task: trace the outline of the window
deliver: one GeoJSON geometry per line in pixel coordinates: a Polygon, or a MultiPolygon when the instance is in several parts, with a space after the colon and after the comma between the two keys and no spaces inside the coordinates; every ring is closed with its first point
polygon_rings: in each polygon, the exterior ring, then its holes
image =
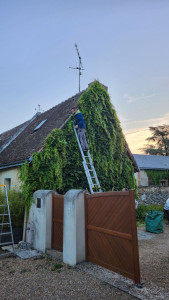
{"type": "Polygon", "coordinates": [[[10,190],[11,186],[11,178],[5,178],[4,180],[4,184],[5,184],[8,190],[10,190]]]}
{"type": "Polygon", "coordinates": [[[33,132],[37,131],[47,120],[46,118],[45,120],[44,120],[35,128],[33,132]]]}
{"type": "Polygon", "coordinates": [[[161,186],[168,187],[168,180],[164,179],[162,179],[160,183],[161,186]]]}

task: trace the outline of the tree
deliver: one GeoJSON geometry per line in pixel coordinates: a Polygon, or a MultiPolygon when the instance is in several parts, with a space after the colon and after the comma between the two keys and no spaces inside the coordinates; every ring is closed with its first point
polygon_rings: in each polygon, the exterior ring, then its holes
{"type": "Polygon", "coordinates": [[[144,150],[146,154],[155,155],[169,156],[169,125],[163,125],[161,126],[153,127],[149,127],[150,130],[152,134],[152,136],[147,138],[146,140],[149,142],[143,149],[144,150]]]}

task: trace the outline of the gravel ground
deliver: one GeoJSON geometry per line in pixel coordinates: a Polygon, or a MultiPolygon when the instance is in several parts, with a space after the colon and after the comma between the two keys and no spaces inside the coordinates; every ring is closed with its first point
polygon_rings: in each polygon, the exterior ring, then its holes
{"type": "MultiPolygon", "coordinates": [[[[141,275],[142,281],[147,285],[149,281],[150,282],[156,286],[160,288],[164,288],[168,293],[169,291],[169,225],[164,225],[164,233],[158,234],[156,234],[154,239],[149,240],[145,240],[139,241],[139,251],[140,263],[141,275]]],[[[141,229],[144,230],[144,228],[141,229]]]]}
{"type": "Polygon", "coordinates": [[[126,294],[112,287],[108,284],[93,277],[76,268],[71,268],[63,264],[61,269],[57,269],[58,263],[56,260],[49,257],[45,257],[40,259],[36,259],[22,260],[19,258],[8,257],[10,258],[1,258],[0,263],[0,299],[3,300],[9,299],[11,300],[15,299],[19,300],[24,299],[46,299],[50,300],[57,299],[115,299],[123,300],[124,299],[131,300],[136,298],[126,294]]]}
{"type": "MultiPolygon", "coordinates": [[[[17,257],[0,258],[0,299],[3,300],[40,299],[44,300],[63,299],[110,299],[121,300],[125,299],[129,300],[136,299],[169,299],[169,226],[165,225],[164,229],[164,233],[155,235],[153,239],[139,241],[139,250],[141,274],[141,278],[144,288],[138,291],[130,280],[123,278],[119,279],[119,275],[102,268],[95,265],[84,263],[79,265],[74,269],[62,263],[56,259],[46,256],[39,258],[24,260],[17,257]],[[118,287],[118,281],[124,289],[128,286],[134,297],[113,287],[114,282],[118,287]]],[[[144,231],[144,227],[139,229],[144,231]]]]}

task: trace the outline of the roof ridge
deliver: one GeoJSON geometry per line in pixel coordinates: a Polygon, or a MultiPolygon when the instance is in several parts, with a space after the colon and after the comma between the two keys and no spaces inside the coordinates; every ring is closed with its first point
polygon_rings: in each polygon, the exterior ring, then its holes
{"type": "Polygon", "coordinates": [[[87,88],[79,92],[65,100],[64,100],[52,107],[40,114],[41,116],[46,113],[53,110],[54,108],[68,101],[71,101],[69,100],[75,97],[78,97],[79,95],[84,93],[87,89],[87,88]]]}

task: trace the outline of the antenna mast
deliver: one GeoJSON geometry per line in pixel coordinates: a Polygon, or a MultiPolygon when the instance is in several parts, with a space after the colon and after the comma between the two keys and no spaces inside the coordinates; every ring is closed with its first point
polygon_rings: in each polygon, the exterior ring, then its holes
{"type": "Polygon", "coordinates": [[[35,108],[35,112],[36,110],[39,115],[41,113],[44,112],[41,108],[41,105],[39,104],[38,103],[38,108],[35,108]]]}
{"type": "Polygon", "coordinates": [[[77,44],[75,42],[75,46],[79,60],[79,67],[70,67],[68,68],[75,69],[79,70],[79,93],[80,91],[80,77],[82,74],[81,70],[84,70],[82,65],[82,61],[78,48],[77,44]]]}

